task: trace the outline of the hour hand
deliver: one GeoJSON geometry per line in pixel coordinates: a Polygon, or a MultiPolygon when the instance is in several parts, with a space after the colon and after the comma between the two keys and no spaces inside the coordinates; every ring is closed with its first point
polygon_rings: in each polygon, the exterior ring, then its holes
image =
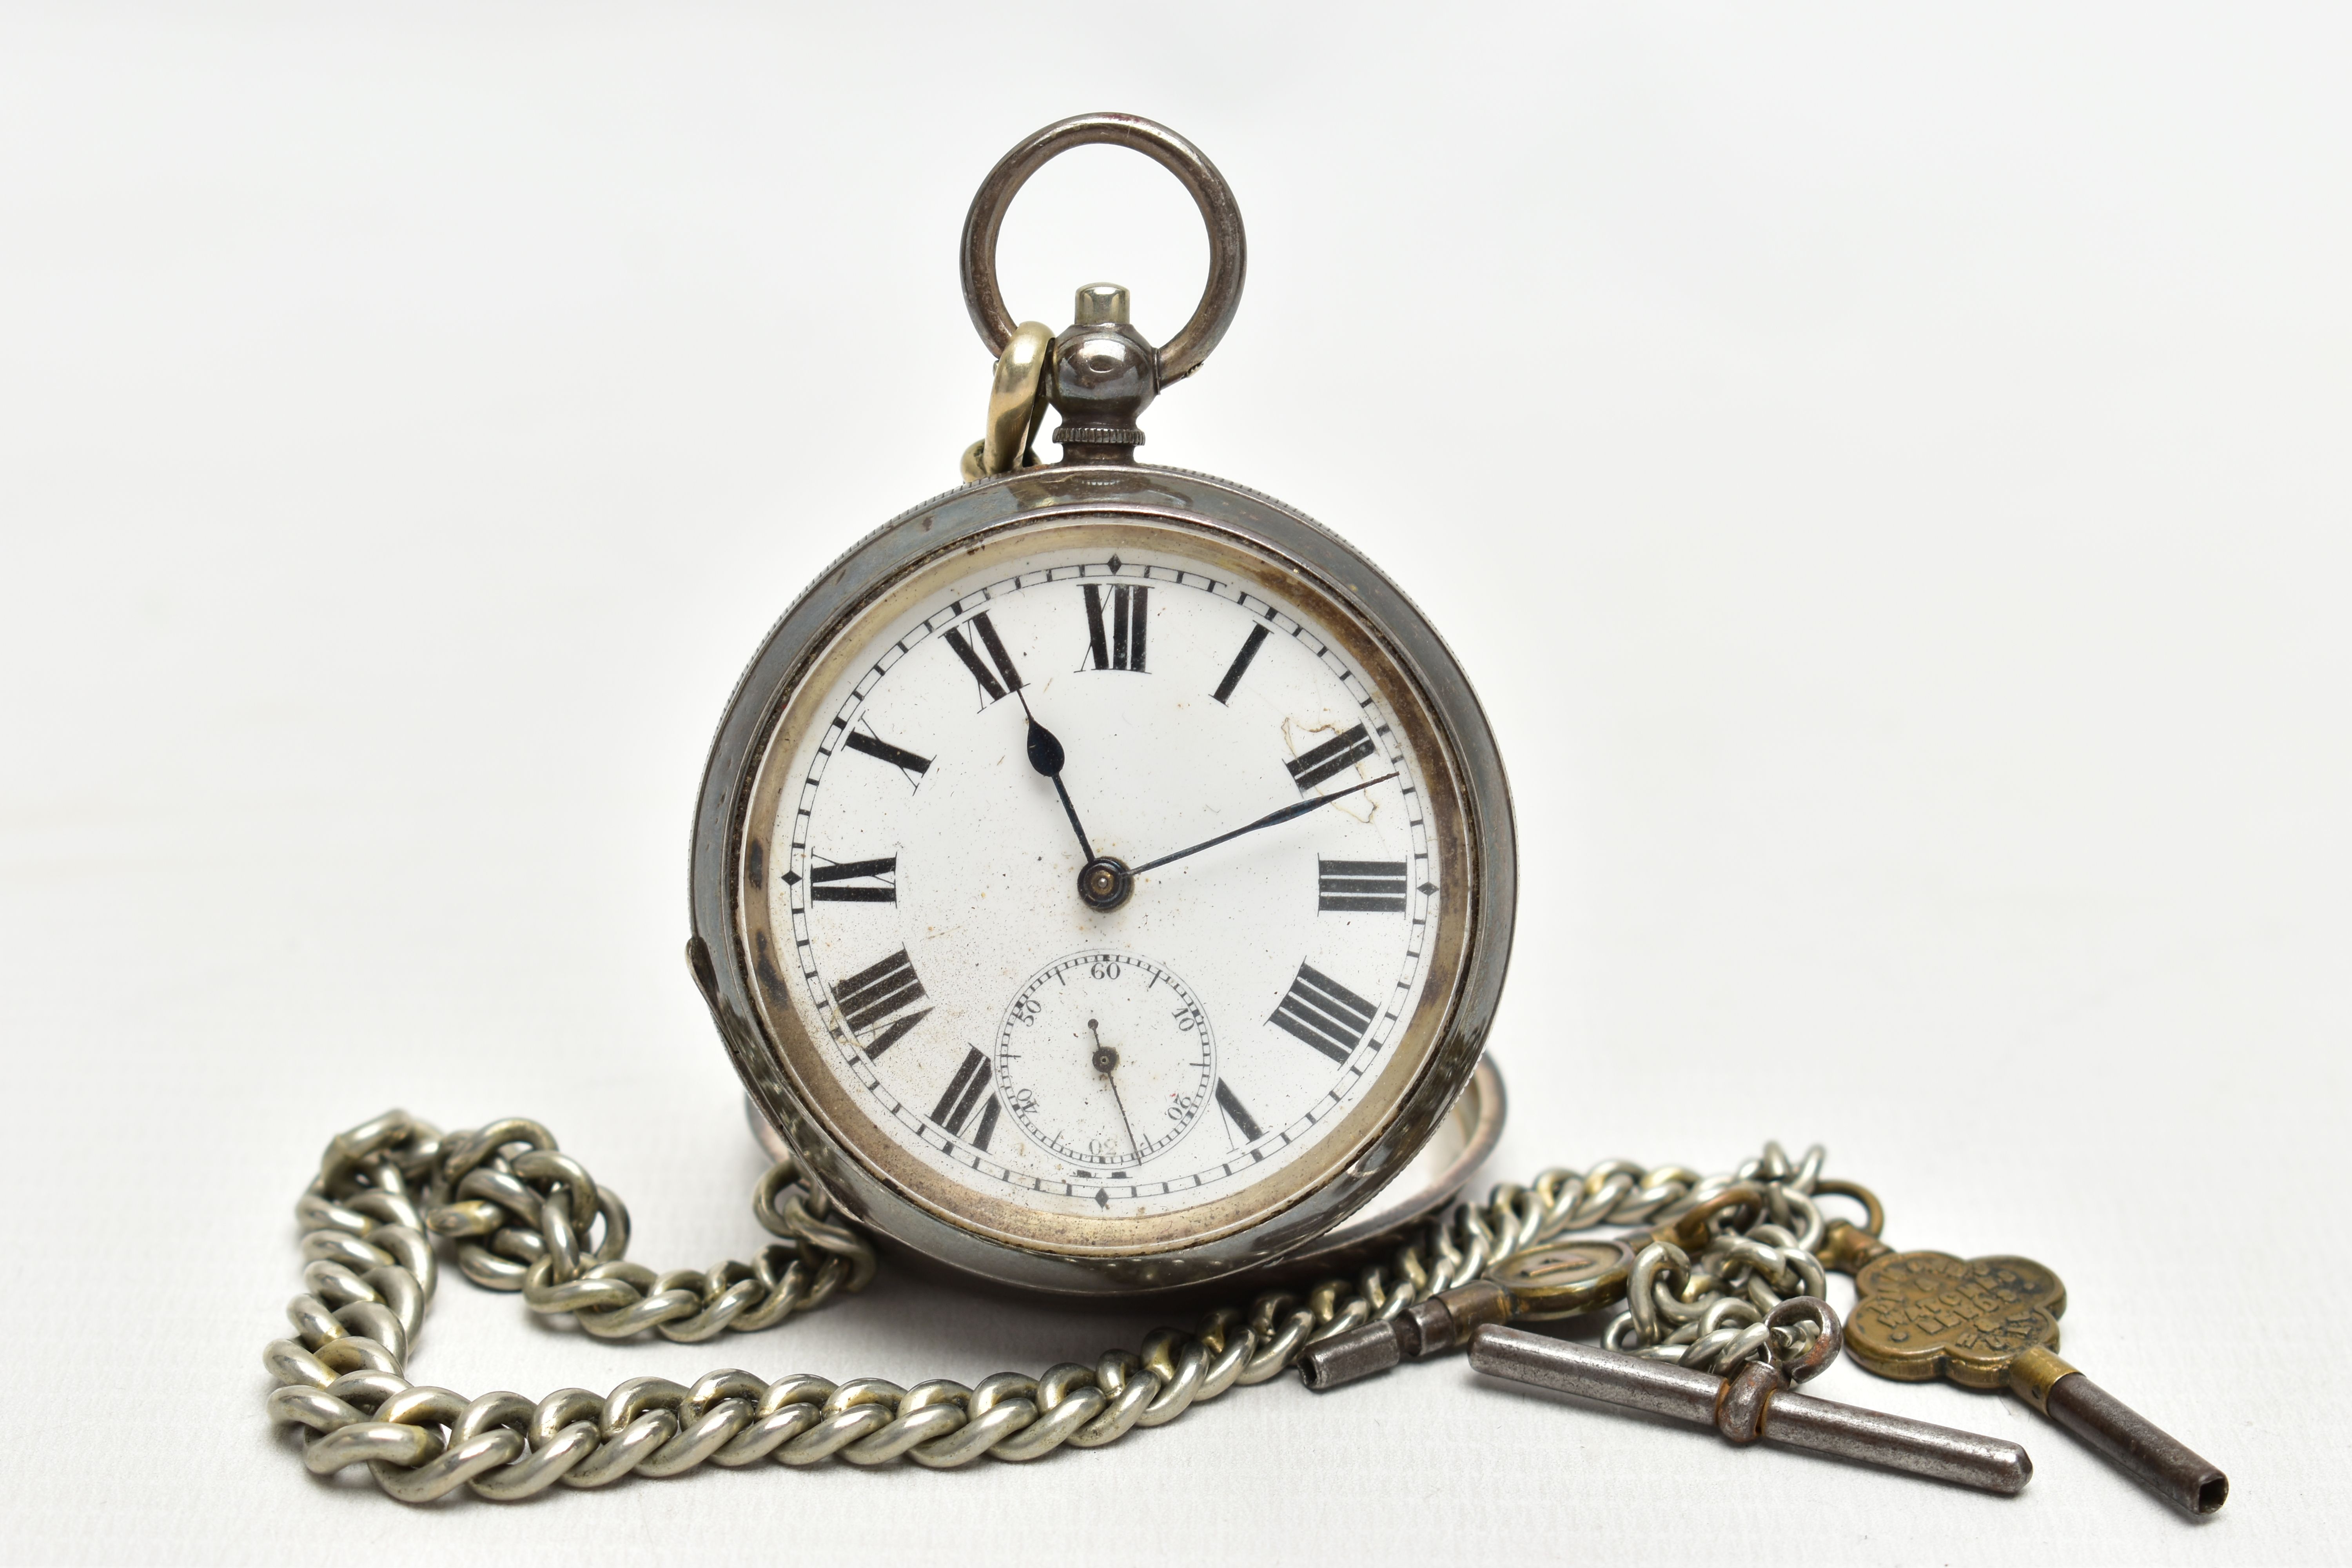
{"type": "Polygon", "coordinates": [[[1027,722],[1026,752],[1033,769],[1052,782],[1076,836],[1086,862],[1092,863],[1096,858],[1066,785],[1060,776],[1066,759],[1064,750],[1057,738],[1036,721],[1028,709],[1025,694],[1016,688],[1027,722]]]}

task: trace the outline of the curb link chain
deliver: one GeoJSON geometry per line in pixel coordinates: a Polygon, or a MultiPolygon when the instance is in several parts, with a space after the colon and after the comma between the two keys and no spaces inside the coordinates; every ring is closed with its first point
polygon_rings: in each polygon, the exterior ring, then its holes
{"type": "Polygon", "coordinates": [[[787,1159],[757,1184],[754,1215],[777,1238],[751,1262],[662,1273],[624,1259],[631,1233],[626,1206],[536,1122],[516,1118],[447,1135],[395,1110],[337,1136],[298,1205],[305,1289],[287,1308],[295,1332],[265,1347],[270,1421],[309,1427],[303,1463],[320,1477],[365,1462],[383,1490],[404,1502],[431,1502],[462,1488],[496,1501],[521,1500],[556,1485],[596,1488],[632,1475],[675,1477],[703,1465],[911,1462],[948,1469],[981,1458],[1034,1460],[1062,1447],[1097,1447],[1292,1366],[1304,1348],[1476,1279],[1514,1253],[1571,1230],[1668,1220],[1736,1183],[1760,1184],[1769,1210],[1743,1233],[1727,1226],[1695,1258],[1669,1242],[1652,1243],[1636,1258],[1627,1305],[1603,1336],[1610,1346],[1723,1373],[1770,1348],[1763,1320],[1784,1295],[1821,1293],[1818,1147],[1792,1164],[1777,1144],[1724,1175],[1612,1160],[1582,1173],[1556,1168],[1408,1228],[1387,1265],[1209,1313],[1191,1333],[1160,1328],[1141,1345],[1032,1375],[1001,1373],[971,1386],[940,1378],[905,1388],[881,1378],[761,1377],[730,1367],[685,1385],[659,1377],[628,1378],[606,1395],[568,1387],[536,1402],[503,1390],[472,1399],[404,1377],[438,1279],[433,1237],[455,1241],[458,1269],[480,1287],[519,1292],[533,1313],[571,1315],[587,1333],[617,1341],[653,1332],[683,1342],[767,1328],[865,1287],[877,1269],[874,1247],[787,1159]]]}

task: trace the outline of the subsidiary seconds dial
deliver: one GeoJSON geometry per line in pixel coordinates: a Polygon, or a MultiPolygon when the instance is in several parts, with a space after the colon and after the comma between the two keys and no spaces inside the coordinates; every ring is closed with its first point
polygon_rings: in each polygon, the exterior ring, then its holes
{"type": "Polygon", "coordinates": [[[1216,1091],[1215,1049],[1209,1020],[1194,993],[1166,966],[1131,953],[1099,950],[1069,955],[1045,967],[1025,984],[1006,1010],[995,1047],[994,1069],[1004,1105],[1035,1143],[1089,1175],[1118,1180],[1176,1145],[1193,1126],[1216,1091]]]}

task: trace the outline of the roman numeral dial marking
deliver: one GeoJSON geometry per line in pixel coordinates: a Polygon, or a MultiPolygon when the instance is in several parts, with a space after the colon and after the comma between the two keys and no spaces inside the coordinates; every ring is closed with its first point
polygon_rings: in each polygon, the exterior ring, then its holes
{"type": "Polygon", "coordinates": [[[877,759],[901,771],[911,785],[918,785],[931,764],[931,760],[884,741],[877,736],[853,729],[845,733],[843,743],[846,748],[877,759]]]}
{"type": "MultiPolygon", "coordinates": [[[[925,999],[926,994],[904,948],[839,984],[835,989],[835,1005],[853,1037],[925,999]]],[[[865,1047],[868,1059],[877,1058],[928,1016],[928,1007],[921,1011],[905,1014],[887,1024],[865,1047]]]]}
{"type": "Polygon", "coordinates": [[[1140,585],[1119,584],[1109,587],[1108,606],[1103,585],[1090,583],[1083,585],[1089,634],[1088,669],[1145,672],[1149,589],[1140,585]]]}
{"type": "Polygon", "coordinates": [[[897,858],[892,857],[811,867],[808,875],[811,901],[874,902],[895,903],[898,898],[895,884],[879,880],[887,877],[895,877],[897,858]]]}
{"type": "Polygon", "coordinates": [[[1318,912],[1403,912],[1406,909],[1406,862],[1318,859],[1318,912]]]}
{"type": "Polygon", "coordinates": [[[951,627],[943,634],[946,641],[977,680],[982,693],[982,708],[1003,699],[1009,691],[1021,689],[1024,684],[986,611],[974,615],[968,625],[986,651],[994,669],[984,664],[961,629],[951,627]]]}
{"type": "Polygon", "coordinates": [[[1308,793],[1326,780],[1375,753],[1376,748],[1362,724],[1356,725],[1285,764],[1301,794],[1308,793]]]}
{"type": "MultiPolygon", "coordinates": [[[[963,1126],[990,1084],[985,1057],[978,1048],[971,1048],[930,1113],[930,1120],[951,1136],[961,1136],[963,1126]]],[[[982,1151],[987,1150],[998,1119],[999,1106],[994,1095],[990,1095],[971,1141],[982,1151]]]]}
{"type": "Polygon", "coordinates": [[[1255,1142],[1263,1134],[1263,1129],[1225,1082],[1221,1078],[1215,1085],[1214,1098],[1239,1133],[1244,1143],[1255,1142]]]}
{"type": "Polygon", "coordinates": [[[1269,1021],[1339,1064],[1345,1064],[1377,1016],[1374,1005],[1302,961],[1294,982],[1269,1021]]]}
{"type": "Polygon", "coordinates": [[[1225,705],[1245,674],[1268,636],[1268,628],[1262,624],[1254,627],[1223,675],[1213,694],[1213,700],[1222,705],[1225,705]]]}

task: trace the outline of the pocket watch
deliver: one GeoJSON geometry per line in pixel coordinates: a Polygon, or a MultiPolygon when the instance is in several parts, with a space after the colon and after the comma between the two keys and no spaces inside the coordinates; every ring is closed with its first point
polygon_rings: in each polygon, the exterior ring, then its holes
{"type": "MultiPolygon", "coordinates": [[[[265,1353],[270,1420],[309,1428],[302,1462],[320,1477],[363,1464],[390,1496],[425,1504],[463,1488],[502,1501],[718,1464],[961,1466],[1106,1445],[1293,1367],[1318,1390],[1467,1347],[1479,1371],[1968,1483],[2014,1492],[2032,1469],[2018,1446],[1788,1394],[1838,1352],[1822,1269],[1885,1257],[1876,1197],[1779,1148],[1719,1174],[1611,1159],[1582,1172],[1559,1166],[1434,1216],[1496,1142],[1500,1081],[1481,1057],[1509,957],[1516,877],[1511,802],[1492,733],[1460,668],[1411,601],[1357,551],[1288,506],[1223,479],[1136,462],[1139,415],[1217,345],[1240,299],[1245,247],[1232,192],[1196,148],[1150,121],[1101,113],[1059,121],[1022,142],[992,171],[965,221],[963,289],[997,367],[985,435],[964,454],[965,484],[893,520],[826,569],[771,631],[727,707],[701,786],[692,857],[692,966],[774,1159],[751,1203],[774,1241],[750,1261],[663,1272],[630,1260],[627,1206],[535,1121],[509,1117],[451,1134],[394,1110],[336,1136],[299,1204],[305,1286],[265,1353]],[[697,1342],[772,1327],[873,1278],[876,1238],[985,1281],[1067,1295],[1226,1290],[1191,1334],[1164,1328],[1087,1363],[961,1382],[711,1373],[471,1399],[404,1375],[440,1268],[431,1237],[446,1238],[464,1276],[602,1339],[697,1342]],[[1178,336],[1156,349],[1132,326],[1123,289],[1087,285],[1066,331],[1011,321],[993,276],[997,227],[1019,185],[1054,154],[1095,141],[1143,151],[1179,175],[1209,223],[1213,258],[1204,299],[1178,336]],[[1598,1351],[1517,1332],[1510,1321],[1586,1316],[1619,1301],[1598,1351]],[[1032,441],[1050,404],[1062,460],[1039,464],[1032,441]],[[1864,1226],[1826,1220],[1819,1197],[1860,1200],[1864,1226]]],[[[2227,1478],[2047,1353],[2028,1398],[2186,1510],[2219,1508],[2227,1478]]]]}
{"type": "Polygon", "coordinates": [[[970,316],[998,363],[987,435],[965,455],[965,483],[893,519],[831,564],[773,626],[728,703],[700,791],[692,849],[692,968],[755,1110],[844,1212],[885,1238],[960,1271],[1010,1286],[1071,1294],[1161,1290],[1266,1268],[1325,1243],[1424,1150],[1476,1069],[1506,974],[1516,898],[1513,816],[1502,762],[1479,701],[1453,655],[1411,600],[1356,549],[1291,507],[1227,480],[1139,461],[1139,419],[1160,391],[1196,371],[1232,323],[1244,279],[1244,229],[1224,178],[1190,142],[1147,120],[1106,112],[1061,121],[1024,140],[987,176],[965,220],[961,268],[970,316]],[[1123,288],[1087,285],[1066,331],[1011,320],[993,273],[998,226],[1015,192],[1049,158],[1089,142],[1128,146],[1167,166],[1193,195],[1213,242],[1205,296],[1181,331],[1156,348],[1132,325],[1123,288]],[[1041,464],[1032,444],[1050,404],[1061,460],[1041,464]]]}

